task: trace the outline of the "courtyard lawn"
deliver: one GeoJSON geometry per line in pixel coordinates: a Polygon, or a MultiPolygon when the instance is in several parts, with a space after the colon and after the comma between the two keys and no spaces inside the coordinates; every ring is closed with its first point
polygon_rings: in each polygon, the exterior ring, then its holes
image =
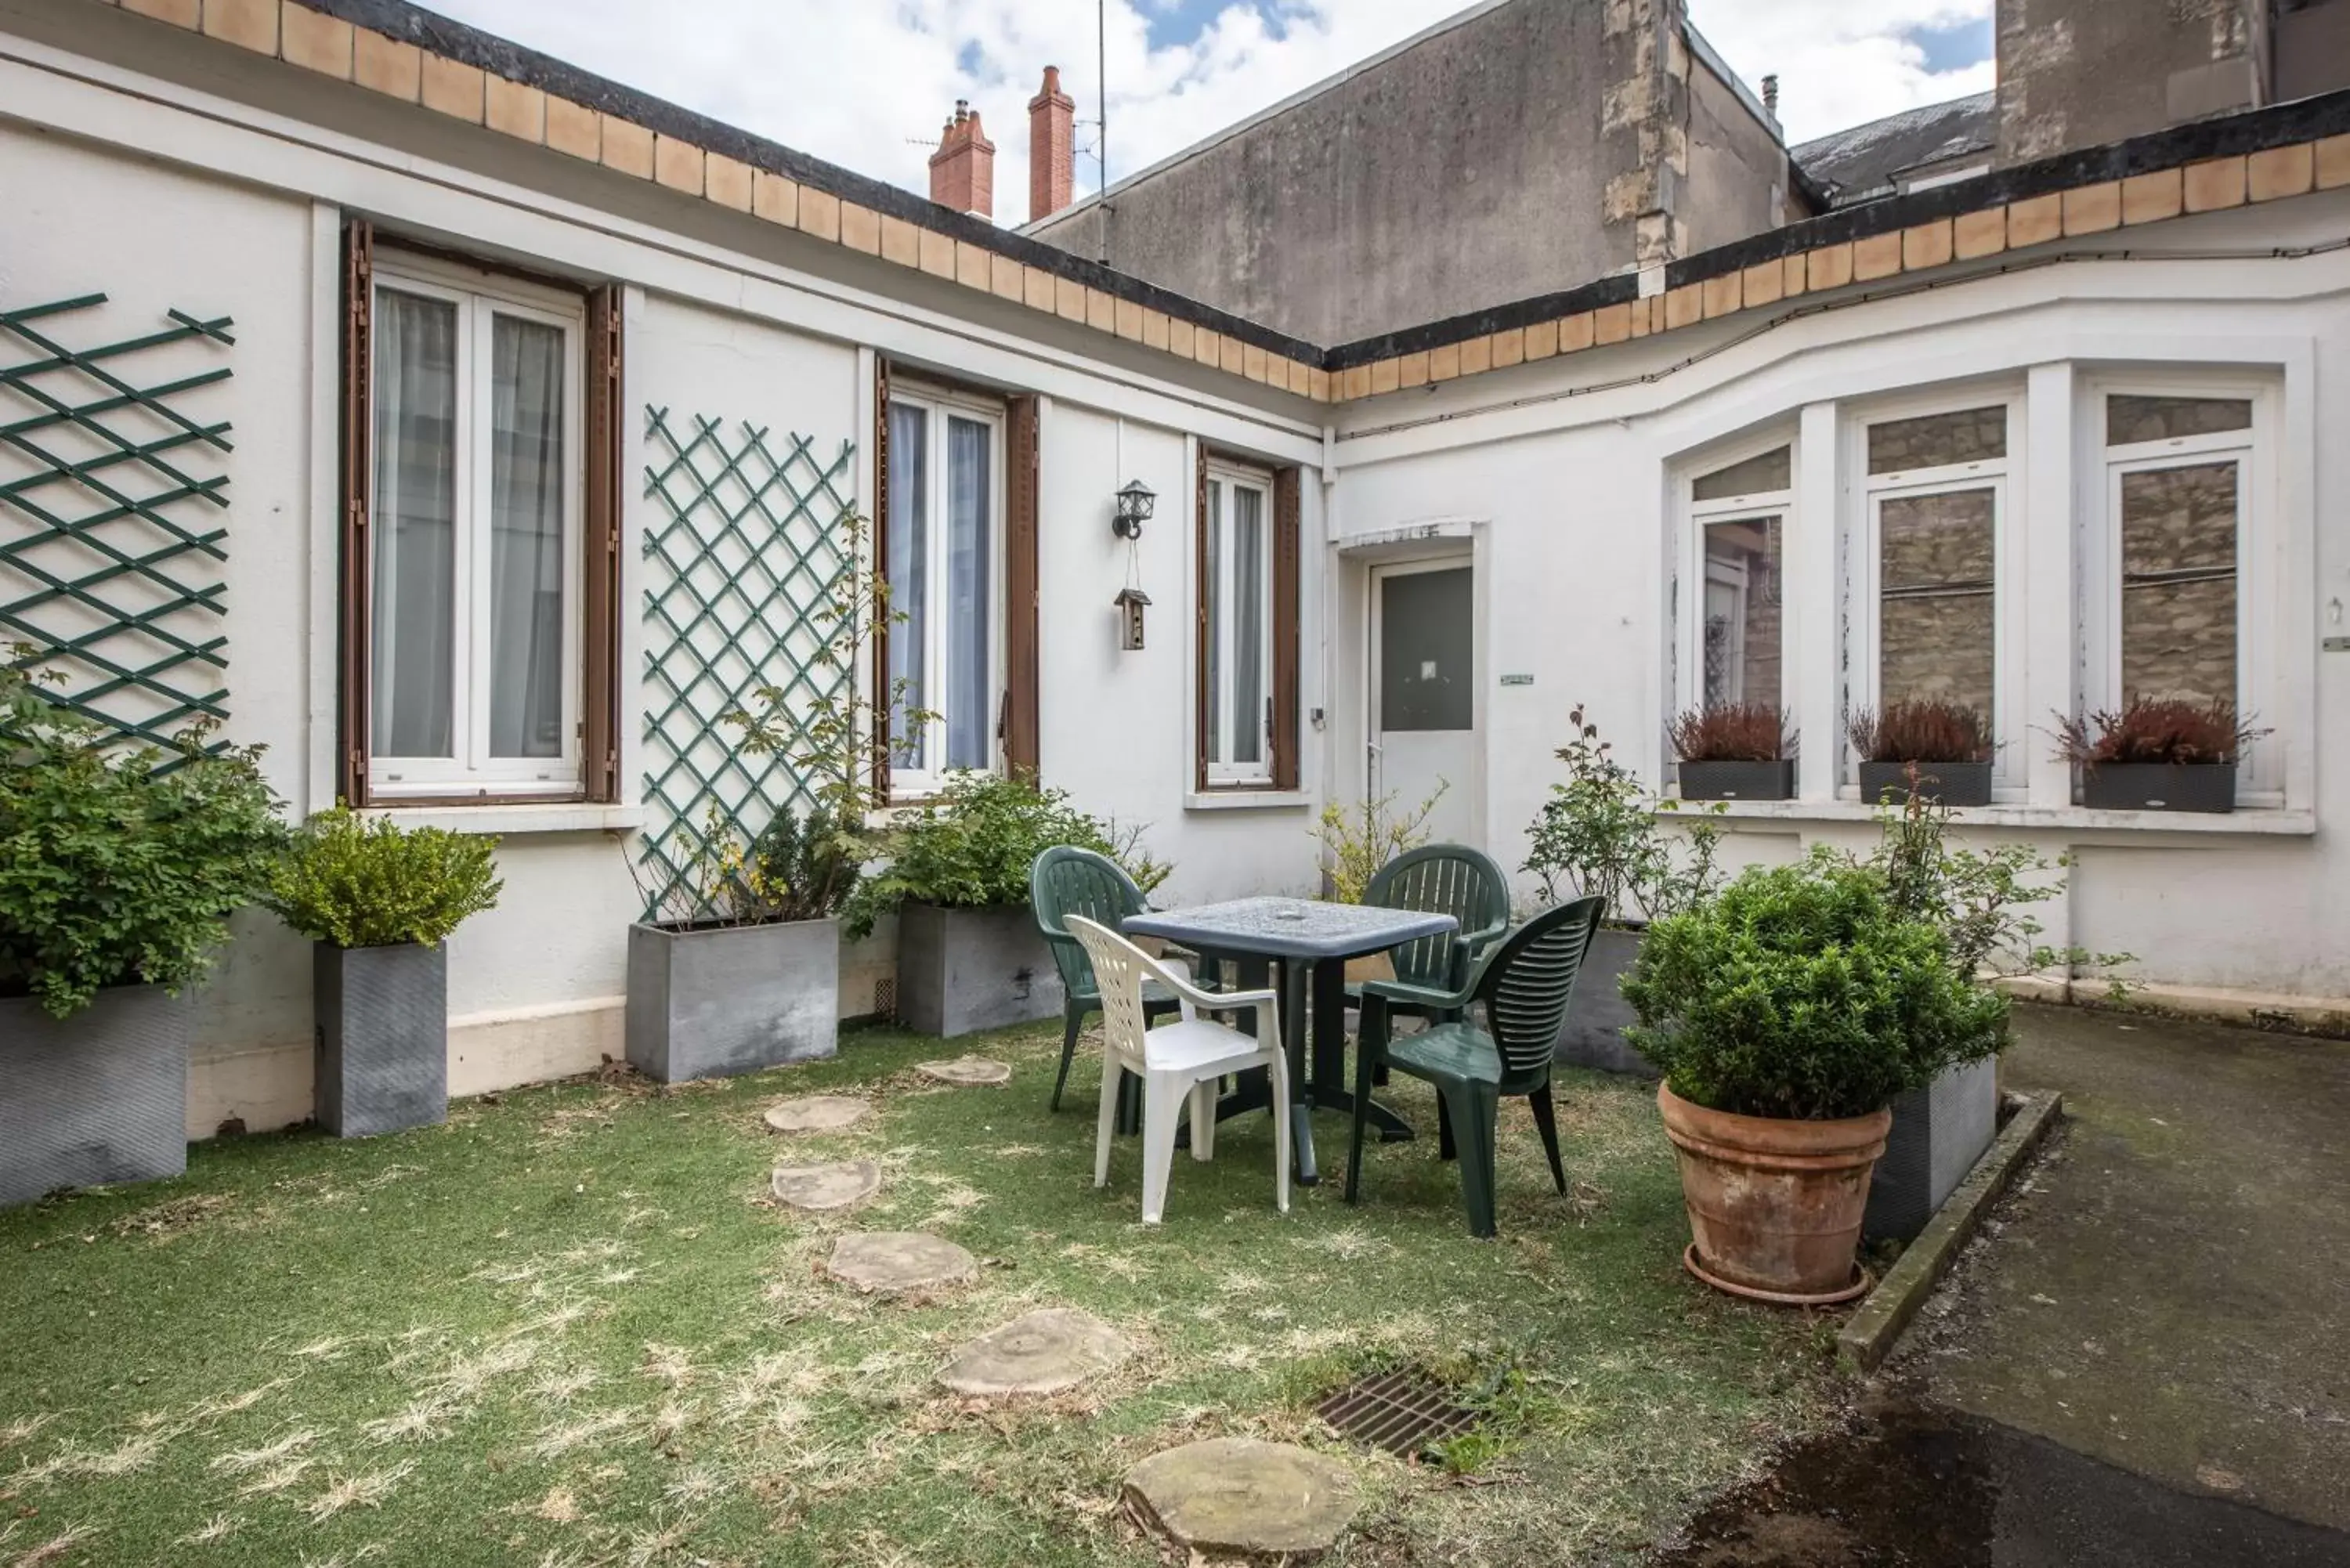
{"type": "MultiPolygon", "coordinates": [[[[1162,1447],[1229,1432],[1297,1440],[1343,1458],[1359,1475],[1367,1502],[1335,1563],[1549,1564],[1627,1556],[1825,1407],[1824,1320],[1732,1304],[1684,1277],[1678,1179],[1646,1085],[1565,1073],[1560,1111],[1572,1195],[1555,1196],[1524,1104],[1504,1106],[1499,1242],[1467,1235],[1453,1169],[1436,1161],[1433,1099],[1399,1078],[1390,1096],[1424,1137],[1369,1153],[1363,1207],[1348,1210],[1335,1180],[1275,1212],[1266,1118],[1226,1123],[1209,1167],[1179,1156],[1162,1229],[1139,1225],[1139,1139],[1121,1139],[1106,1192],[1090,1186],[1095,1070],[1082,1056],[1061,1115],[1045,1112],[1058,1038],[1032,1029],[953,1044],[876,1029],[846,1034],[838,1061],[663,1093],[625,1079],[511,1093],[452,1106],[447,1127],[357,1144],[303,1134],[219,1140],[197,1147],[182,1180],[62,1198],[0,1217],[0,1563],[1146,1564],[1159,1553],[1118,1506],[1125,1469],[1162,1447]],[[1074,1392],[1026,1405],[961,1401],[931,1382],[941,1361],[972,1335],[1042,1304],[1089,1309],[1135,1340],[1130,1360],[1074,1392]],[[1364,1371],[1412,1360],[1490,1397],[1491,1419],[1437,1464],[1409,1466],[1336,1439],[1311,1414],[1315,1400],[1364,1371]],[[979,1282],[920,1304],[859,1296],[817,1270],[835,1236],[858,1229],[935,1231],[982,1260],[979,1282]],[[774,1163],[857,1156],[881,1163],[881,1192],[853,1213],[803,1217],[768,1198],[774,1163]],[[760,1118],[775,1099],[820,1090],[871,1097],[875,1111],[841,1134],[779,1137],[760,1118]],[[1008,1088],[939,1088],[910,1069],[970,1048],[1013,1064],[1008,1088]]],[[[1344,1121],[1326,1114],[1316,1127],[1325,1170],[1343,1174],[1344,1121]]]]}

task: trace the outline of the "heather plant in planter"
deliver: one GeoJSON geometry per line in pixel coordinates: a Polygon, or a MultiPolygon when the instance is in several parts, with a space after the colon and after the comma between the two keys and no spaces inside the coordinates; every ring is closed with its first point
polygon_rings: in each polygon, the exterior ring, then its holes
{"type": "Polygon", "coordinates": [[[2268,731],[2254,726],[2223,698],[2199,703],[2179,698],[2133,697],[2120,711],[2095,711],[2082,719],[2057,714],[2058,753],[2081,770],[2083,803],[2090,807],[2220,813],[2234,809],[2237,767],[2243,750],[2268,731]]]}
{"type": "Polygon", "coordinates": [[[1918,794],[1949,805],[1988,805],[1991,802],[1992,758],[1995,749],[1989,722],[1979,711],[1960,702],[1936,699],[1898,700],[1877,711],[1861,710],[1851,716],[1846,732],[1859,761],[1858,778],[1862,800],[1874,804],[1902,800],[1918,794]]]}
{"type": "Polygon", "coordinates": [[[1678,758],[1680,793],[1683,799],[1791,799],[1794,791],[1794,751],[1786,740],[1783,715],[1775,704],[1756,702],[1721,704],[1685,711],[1672,721],[1669,732],[1678,758]]]}
{"type": "Polygon", "coordinates": [[[463,920],[494,906],[502,889],[491,839],[431,828],[404,829],[387,817],[366,819],[341,806],[311,818],[276,869],[264,902],[291,928],[312,940],[316,1042],[313,1114],[324,1128],[341,1137],[368,1136],[440,1122],[446,1116],[448,1060],[445,940],[463,920]]]}

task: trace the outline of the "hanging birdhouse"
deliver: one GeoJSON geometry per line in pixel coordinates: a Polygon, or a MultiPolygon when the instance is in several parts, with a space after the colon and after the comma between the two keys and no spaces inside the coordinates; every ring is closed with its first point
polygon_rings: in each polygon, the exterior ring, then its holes
{"type": "Polygon", "coordinates": [[[1151,602],[1148,595],[1138,588],[1129,587],[1119,591],[1113,602],[1120,614],[1121,649],[1128,651],[1143,649],[1145,643],[1145,609],[1151,602]]]}

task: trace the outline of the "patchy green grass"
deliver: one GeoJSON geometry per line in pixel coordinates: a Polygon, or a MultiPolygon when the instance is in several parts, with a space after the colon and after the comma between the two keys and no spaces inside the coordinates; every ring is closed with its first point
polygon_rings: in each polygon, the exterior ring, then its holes
{"type": "MultiPolygon", "coordinates": [[[[662,1093],[634,1084],[573,1084],[459,1104],[446,1127],[359,1144],[295,1134],[201,1145],[181,1181],[66,1197],[0,1217],[0,1563],[1074,1564],[1157,1561],[1117,1504],[1124,1469],[1161,1446],[1228,1432],[1292,1438],[1345,1456],[1368,1501],[1338,1563],[1605,1563],[1634,1551],[1825,1405],[1820,1321],[1730,1303],[1684,1277],[1678,1179],[1644,1086],[1568,1074],[1561,1110],[1573,1194],[1555,1195],[1523,1105],[1505,1107],[1501,1241],[1471,1241],[1432,1137],[1372,1150],[1360,1209],[1326,1185],[1276,1213],[1266,1119],[1226,1123],[1211,1166],[1179,1158],[1163,1227],[1140,1227],[1138,1140],[1121,1140],[1106,1192],[1090,1186],[1094,1070],[1081,1062],[1061,1116],[1045,1112],[1057,1041],[1024,1030],[976,1044],[1016,1067],[1009,1088],[939,1089],[910,1073],[939,1043],[875,1030],[848,1034],[837,1062],[662,1093]],[[1133,1336],[1139,1354],[1092,1385],[1045,1403],[987,1407],[944,1396],[930,1376],[962,1340],[1043,1303],[1087,1307],[1133,1336]],[[1491,1394],[1492,1421],[1435,1464],[1410,1467],[1340,1444],[1310,1414],[1316,1398],[1362,1370],[1412,1359],[1491,1394]],[[918,1304],[865,1299],[822,1278],[816,1267],[836,1234],[851,1228],[935,1230],[983,1260],[978,1283],[918,1304]],[[883,1190],[853,1216],[795,1217],[767,1200],[771,1164],[857,1154],[882,1163],[883,1190]],[[869,1096],[877,1110],[845,1134],[783,1140],[758,1119],[775,1098],[819,1090],[869,1096]]],[[[1326,1114],[1316,1127],[1326,1169],[1343,1166],[1344,1122],[1326,1114]]],[[[1427,1128],[1434,1103],[1399,1079],[1391,1101],[1427,1128]]]]}

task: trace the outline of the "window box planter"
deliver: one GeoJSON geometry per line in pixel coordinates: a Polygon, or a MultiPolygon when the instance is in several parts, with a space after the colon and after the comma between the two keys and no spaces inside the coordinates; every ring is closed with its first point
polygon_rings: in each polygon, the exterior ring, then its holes
{"type": "Polygon", "coordinates": [[[317,1050],[314,1078],[314,1116],[322,1128],[340,1137],[369,1137],[444,1121],[447,1104],[446,949],[412,943],[350,949],[318,941],[312,946],[317,1050]]]}
{"type": "Polygon", "coordinates": [[[1794,798],[1795,763],[1791,758],[1766,762],[1682,761],[1678,763],[1680,796],[1689,800],[1783,800],[1794,798]]]}
{"type": "Polygon", "coordinates": [[[2083,770],[2083,805],[2090,808],[2121,810],[2153,810],[2197,813],[2230,813],[2235,808],[2237,769],[2236,763],[2171,764],[2153,763],[2106,763],[2083,770]]]}
{"type": "Polygon", "coordinates": [[[1579,970],[1569,1012],[1560,1030],[1554,1059],[1571,1065],[1654,1079],[1660,1076],[1653,1065],[1624,1037],[1623,1030],[1636,1020],[1632,1010],[1620,994],[1620,981],[1636,964],[1646,932],[1642,929],[1603,927],[1596,932],[1579,970]]]}
{"type": "Polygon", "coordinates": [[[909,900],[899,910],[897,1006],[899,1022],[920,1033],[946,1037],[1061,1015],[1066,992],[1028,907],[948,908],[909,900]]]}
{"type": "Polygon", "coordinates": [[[787,1064],[832,1057],[837,1050],[840,940],[837,921],[827,919],[680,929],[637,922],[629,929],[624,1054],[632,1067],[660,1082],[679,1082],[741,1075],[787,1064]]]}
{"type": "Polygon", "coordinates": [[[1870,1238],[1914,1239],[1988,1148],[1997,1130],[1998,1091],[1996,1057],[1947,1071],[1929,1085],[1896,1098],[1885,1151],[1874,1170],[1864,1219],[1864,1230],[1870,1238]]]}
{"type": "MultiPolygon", "coordinates": [[[[1918,763],[1920,787],[1917,793],[1927,800],[1951,806],[1989,805],[1991,802],[1992,763],[1987,761],[1970,763],[1918,763]]],[[[1889,798],[1893,804],[1904,804],[1909,799],[1908,763],[1864,762],[1857,766],[1861,800],[1873,806],[1889,798]]]]}
{"type": "Polygon", "coordinates": [[[190,1006],[158,987],[125,986],[100,991],[91,1005],[66,1020],[54,1019],[30,998],[0,998],[0,1208],[32,1201],[57,1189],[158,1179],[184,1173],[190,1006]]]}

